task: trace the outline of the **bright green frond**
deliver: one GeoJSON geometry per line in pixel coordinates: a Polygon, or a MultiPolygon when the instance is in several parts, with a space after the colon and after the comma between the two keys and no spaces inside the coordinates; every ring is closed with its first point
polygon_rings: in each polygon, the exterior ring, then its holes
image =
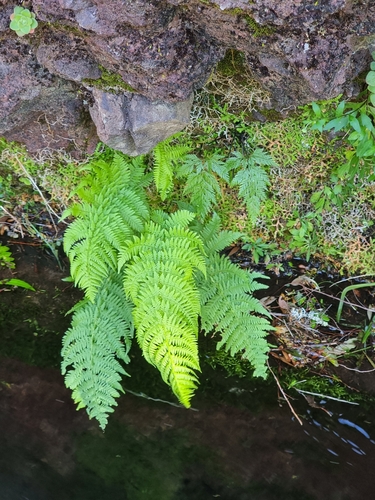
{"type": "Polygon", "coordinates": [[[206,216],[217,203],[217,199],[221,194],[219,183],[213,174],[205,170],[201,172],[195,172],[189,175],[186,181],[184,192],[185,195],[189,196],[190,202],[194,210],[199,218],[204,219],[206,216]]]}
{"type": "Polygon", "coordinates": [[[124,265],[124,289],[134,304],[133,316],[138,340],[146,360],[158,368],[164,380],[170,385],[182,404],[188,406],[197,382],[195,371],[199,369],[197,345],[198,319],[200,311],[200,297],[194,277],[198,269],[205,273],[205,261],[203,251],[203,244],[199,237],[179,222],[188,223],[191,219],[191,213],[175,213],[160,225],[153,222],[145,225],[145,232],[139,240],[135,238],[121,254],[124,265]]]}
{"type": "Polygon", "coordinates": [[[238,186],[239,190],[239,195],[245,202],[250,220],[254,223],[259,215],[260,211],[261,202],[266,198],[267,188],[269,184],[269,178],[265,171],[258,165],[253,164],[244,169],[239,171],[234,177],[232,181],[232,186],[238,186]]]}
{"type": "Polygon", "coordinates": [[[171,145],[172,137],[156,145],[153,151],[154,159],[154,181],[162,200],[165,200],[173,185],[173,179],[175,167],[178,161],[182,159],[190,149],[188,147],[179,145],[171,145]]]}
{"type": "Polygon", "coordinates": [[[130,175],[132,169],[141,172],[143,167],[130,162],[120,155],[115,155],[111,165],[101,162],[94,163],[90,189],[91,195],[85,195],[85,199],[91,199],[90,203],[86,201],[80,204],[80,210],[76,210],[78,217],[67,229],[64,239],[64,249],[71,261],[71,274],[78,286],[84,289],[90,300],[94,300],[97,290],[110,271],[118,269],[118,253],[122,247],[134,234],[143,230],[144,224],[149,218],[148,206],[142,189],[131,186],[130,175]]]}
{"type": "Polygon", "coordinates": [[[122,390],[120,382],[122,375],[127,374],[119,361],[129,362],[128,353],[133,335],[131,305],[126,299],[122,289],[120,279],[116,276],[112,276],[104,282],[96,295],[94,302],[86,301],[80,307],[76,307],[72,321],[71,328],[67,331],[63,340],[62,360],[62,373],[66,375],[65,380],[66,386],[73,391],[73,398],[80,408],[85,407],[90,418],[96,418],[103,429],[106,425],[109,412],[113,411],[112,407],[117,404],[115,399],[122,390]]]}
{"type": "Polygon", "coordinates": [[[207,255],[214,254],[219,252],[230,246],[233,242],[239,240],[243,235],[243,233],[231,231],[225,231],[227,230],[220,231],[221,227],[221,223],[220,218],[215,212],[211,219],[208,223],[201,227],[197,227],[196,231],[201,237],[204,243],[204,247],[207,255]]]}

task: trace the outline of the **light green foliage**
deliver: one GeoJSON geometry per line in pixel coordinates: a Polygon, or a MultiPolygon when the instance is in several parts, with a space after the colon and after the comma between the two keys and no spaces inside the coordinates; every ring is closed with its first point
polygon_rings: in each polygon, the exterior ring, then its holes
{"type": "Polygon", "coordinates": [[[71,262],[71,273],[77,284],[85,290],[86,299],[74,314],[72,327],[67,333],[64,341],[62,370],[66,375],[66,385],[73,390],[73,397],[79,408],[86,407],[90,416],[97,418],[103,429],[120,390],[120,376],[123,372],[118,359],[126,362],[133,322],[137,339],[146,360],[156,367],[182,404],[188,407],[197,383],[196,373],[199,369],[198,346],[199,316],[207,333],[214,332],[222,337],[219,345],[234,354],[240,351],[254,365],[256,375],[264,377],[267,344],[264,338],[271,327],[268,321],[253,314],[267,314],[259,302],[250,295],[253,291],[264,286],[254,281],[258,276],[239,269],[218,253],[242,234],[236,232],[220,231],[220,219],[215,214],[209,223],[199,222],[191,211],[179,210],[170,215],[158,210],[151,211],[144,193],[151,176],[144,173],[145,166],[141,157],[131,161],[120,154],[115,154],[111,163],[96,160],[87,166],[88,173],[76,192],[82,199],[65,214],[77,217],[66,233],[64,245],[71,262]],[[126,336],[125,351],[120,348],[121,334],[126,336]],[[119,289],[116,273],[124,288],[119,289]]]}
{"type": "Polygon", "coordinates": [[[117,271],[117,256],[122,244],[135,233],[143,230],[144,222],[148,219],[149,213],[144,193],[139,181],[144,169],[139,159],[130,163],[119,155],[115,155],[110,170],[104,161],[97,161],[86,167],[92,169],[92,175],[86,177],[77,190],[82,202],[74,205],[68,210],[63,213],[65,217],[72,215],[78,217],[67,229],[64,239],[64,249],[71,262],[71,274],[77,285],[84,289],[88,298],[93,301],[98,289],[110,270],[117,271]]]}
{"type": "Polygon", "coordinates": [[[6,266],[11,269],[15,268],[14,258],[13,258],[10,250],[8,246],[2,245],[0,242],[0,266],[6,266]]]}
{"type": "MultiPolygon", "coordinates": [[[[5,266],[11,269],[15,269],[15,264],[14,259],[9,248],[10,247],[5,246],[0,243],[0,266],[5,266]]],[[[0,285],[10,286],[14,286],[30,290],[35,291],[34,287],[33,287],[28,283],[23,280],[16,278],[12,278],[10,279],[6,279],[0,280],[0,285]]]]}
{"type": "Polygon", "coordinates": [[[221,195],[221,191],[219,183],[215,175],[229,183],[229,177],[228,170],[222,156],[215,154],[204,162],[195,155],[188,155],[185,161],[181,164],[177,170],[177,178],[186,179],[184,186],[184,193],[188,198],[195,213],[203,220],[217,203],[217,198],[221,195]]]}
{"type": "Polygon", "coordinates": [[[199,279],[199,288],[201,292],[202,309],[201,313],[202,329],[208,333],[213,332],[221,335],[221,339],[217,345],[218,350],[222,347],[233,356],[240,352],[243,358],[248,359],[255,368],[254,376],[266,377],[267,343],[264,337],[271,328],[268,320],[263,317],[248,313],[254,313],[268,317],[268,313],[258,300],[253,297],[252,293],[267,286],[256,281],[257,278],[265,278],[262,274],[248,272],[239,268],[218,252],[226,247],[228,243],[238,238],[238,234],[227,231],[220,231],[220,219],[216,216],[200,233],[205,242],[205,247],[207,258],[207,279],[199,279]]]}
{"type": "Polygon", "coordinates": [[[188,408],[197,381],[194,370],[199,370],[198,351],[197,347],[198,317],[200,310],[199,293],[194,280],[194,274],[197,269],[206,274],[205,261],[203,255],[203,244],[198,236],[186,227],[195,216],[188,211],[179,211],[159,223],[151,222],[147,224],[141,237],[134,237],[124,248],[120,255],[119,266],[125,264],[124,273],[124,288],[134,304],[134,320],[138,340],[146,360],[158,368],[164,381],[169,384],[180,401],[188,408]]]}
{"type": "Polygon", "coordinates": [[[35,14],[31,12],[27,9],[19,6],[15,6],[13,14],[12,13],[11,17],[10,29],[14,30],[17,34],[17,35],[21,37],[26,35],[30,33],[33,33],[38,24],[35,18],[35,14]]]}
{"type": "Polygon", "coordinates": [[[319,211],[329,207],[331,202],[341,207],[346,197],[355,189],[356,182],[365,179],[370,182],[375,180],[374,168],[375,144],[375,129],[373,122],[375,115],[375,51],[372,55],[374,60],[371,64],[371,70],[366,76],[367,90],[366,100],[358,102],[352,102],[340,101],[335,110],[330,113],[325,110],[327,103],[311,103],[315,118],[305,121],[311,128],[323,132],[328,131],[336,135],[345,134],[345,139],[352,147],[346,151],[346,162],[334,169],[331,175],[331,180],[334,188],[327,187],[313,194],[312,201],[319,211]]]}
{"type": "Polygon", "coordinates": [[[190,149],[188,147],[181,145],[175,145],[171,144],[172,140],[178,136],[176,136],[169,138],[163,142],[159,143],[153,150],[154,162],[154,166],[153,170],[154,176],[154,182],[162,200],[164,201],[167,197],[168,193],[173,189],[173,183],[174,171],[177,165],[190,149]]]}
{"type": "Polygon", "coordinates": [[[62,372],[65,377],[65,385],[73,391],[72,396],[74,400],[78,405],[77,409],[86,407],[89,417],[97,419],[102,429],[106,427],[108,415],[112,411],[120,392],[123,392],[120,382],[121,376],[126,373],[119,361],[126,363],[130,361],[128,355],[133,335],[133,322],[131,312],[131,304],[126,298],[122,289],[120,276],[113,273],[102,282],[93,302],[85,300],[77,304],[72,321],[72,326],[66,333],[63,341],[62,358],[62,372]]]}
{"type": "Polygon", "coordinates": [[[195,155],[188,155],[185,161],[178,166],[176,174],[178,178],[185,180],[184,193],[188,198],[193,210],[201,220],[204,220],[207,216],[218,204],[219,199],[223,197],[219,180],[224,181],[228,186],[238,189],[238,194],[246,204],[249,218],[253,224],[259,215],[261,203],[266,197],[269,178],[263,167],[276,165],[271,156],[260,148],[256,148],[251,154],[245,155],[239,152],[234,152],[230,158],[225,161],[222,155],[215,153],[206,160],[202,160],[195,155]]]}

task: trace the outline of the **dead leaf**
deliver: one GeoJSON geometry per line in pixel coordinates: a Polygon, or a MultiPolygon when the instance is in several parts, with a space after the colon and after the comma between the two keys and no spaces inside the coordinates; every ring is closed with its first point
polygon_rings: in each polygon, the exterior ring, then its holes
{"type": "Polygon", "coordinates": [[[279,299],[278,300],[278,304],[282,312],[285,314],[289,313],[290,309],[290,306],[286,300],[285,300],[283,295],[280,295],[279,299]]]}
{"type": "Polygon", "coordinates": [[[319,289],[319,285],[312,279],[307,276],[303,275],[301,275],[293,280],[291,283],[292,286],[308,286],[317,289],[319,289]]]}
{"type": "Polygon", "coordinates": [[[265,307],[266,307],[273,303],[275,300],[276,302],[276,297],[274,296],[267,296],[262,298],[261,297],[260,301],[264,308],[265,307]]]}

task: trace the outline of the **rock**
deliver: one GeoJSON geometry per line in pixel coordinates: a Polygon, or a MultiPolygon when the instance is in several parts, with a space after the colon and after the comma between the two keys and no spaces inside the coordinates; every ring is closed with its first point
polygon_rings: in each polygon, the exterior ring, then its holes
{"type": "Polygon", "coordinates": [[[0,133],[10,138],[26,141],[29,147],[77,147],[85,142],[87,133],[92,137],[93,124],[88,115],[87,104],[92,104],[91,113],[102,140],[131,153],[144,152],[168,134],[180,129],[186,121],[192,93],[206,82],[215,66],[230,48],[242,52],[246,70],[271,97],[270,107],[285,114],[300,105],[315,100],[332,98],[343,92],[347,98],[359,93],[356,77],[368,68],[375,42],[375,3],[371,0],[327,0],[321,3],[310,0],[252,0],[213,0],[209,2],[200,0],[100,0],[34,0],[30,3],[39,23],[35,32],[20,39],[9,28],[9,17],[14,7],[14,0],[0,0],[0,118],[0,133]],[[154,117],[161,109],[164,115],[158,122],[154,117]],[[114,75],[115,83],[108,82],[108,75],[114,75]]]}
{"type": "Polygon", "coordinates": [[[57,32],[53,33],[45,32],[45,35],[36,51],[36,56],[39,64],[48,69],[49,72],[70,81],[80,82],[85,79],[98,79],[102,76],[97,63],[88,51],[83,40],[71,33],[57,32]]]}
{"type": "Polygon", "coordinates": [[[192,96],[185,101],[177,103],[168,103],[160,101],[152,101],[143,96],[129,93],[115,95],[95,88],[93,94],[95,102],[90,111],[100,139],[111,147],[132,156],[148,153],[157,143],[182,130],[189,122],[192,96]]]}
{"type": "Polygon", "coordinates": [[[84,107],[82,102],[77,96],[77,88],[70,82],[62,79],[48,72],[48,70],[39,65],[34,55],[29,53],[29,46],[21,40],[11,38],[2,42],[0,53],[0,135],[11,141],[17,141],[24,144],[30,152],[35,152],[47,147],[53,150],[62,149],[87,151],[88,142],[92,143],[96,136],[95,130],[85,118],[89,113],[84,107]]]}

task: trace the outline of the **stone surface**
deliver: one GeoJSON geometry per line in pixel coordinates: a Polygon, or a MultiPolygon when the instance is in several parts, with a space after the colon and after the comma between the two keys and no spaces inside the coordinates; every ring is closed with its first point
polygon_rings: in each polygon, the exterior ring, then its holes
{"type": "Polygon", "coordinates": [[[106,144],[129,155],[134,156],[149,152],[157,143],[180,131],[188,124],[192,100],[192,96],[185,101],[177,103],[168,103],[161,101],[152,101],[143,96],[129,93],[117,94],[117,95],[100,90],[94,88],[93,95],[95,102],[89,111],[96,126],[99,137],[106,144]]]}
{"type": "Polygon", "coordinates": [[[2,42],[0,53],[0,135],[4,136],[9,140],[24,143],[30,152],[35,152],[47,147],[53,150],[62,149],[87,151],[88,143],[92,146],[96,139],[96,131],[88,119],[88,111],[84,106],[82,100],[78,97],[75,85],[52,74],[46,69],[40,66],[34,55],[29,53],[29,46],[21,40],[11,38],[2,42]]]}
{"type": "Polygon", "coordinates": [[[151,145],[165,137],[166,130],[175,131],[175,125],[168,127],[169,120],[153,121],[161,105],[172,115],[180,105],[184,110],[183,124],[192,93],[204,84],[217,62],[223,58],[227,49],[242,51],[250,73],[271,96],[270,106],[283,113],[294,110],[297,106],[313,100],[332,98],[343,92],[348,98],[360,91],[356,77],[368,68],[371,52],[375,46],[375,3],[371,0],[327,0],[323,2],[312,0],[255,0],[251,3],[244,0],[102,0],[34,0],[29,3],[39,23],[36,32],[20,39],[9,28],[9,17],[14,7],[14,0],[0,0],[0,118],[0,133],[9,138],[28,141],[39,147],[66,147],[78,144],[92,125],[87,113],[87,104],[92,104],[94,88],[117,95],[106,99],[116,116],[120,108],[126,128],[116,132],[110,131],[108,111],[96,102],[91,112],[99,129],[99,134],[116,144],[121,136],[137,142],[133,151],[145,150],[150,146],[140,147],[140,142],[151,145]],[[118,80],[113,84],[104,81],[104,70],[114,73],[118,80]],[[145,117],[139,126],[131,114],[145,117]],[[47,118],[41,127],[40,116],[47,118]]]}

